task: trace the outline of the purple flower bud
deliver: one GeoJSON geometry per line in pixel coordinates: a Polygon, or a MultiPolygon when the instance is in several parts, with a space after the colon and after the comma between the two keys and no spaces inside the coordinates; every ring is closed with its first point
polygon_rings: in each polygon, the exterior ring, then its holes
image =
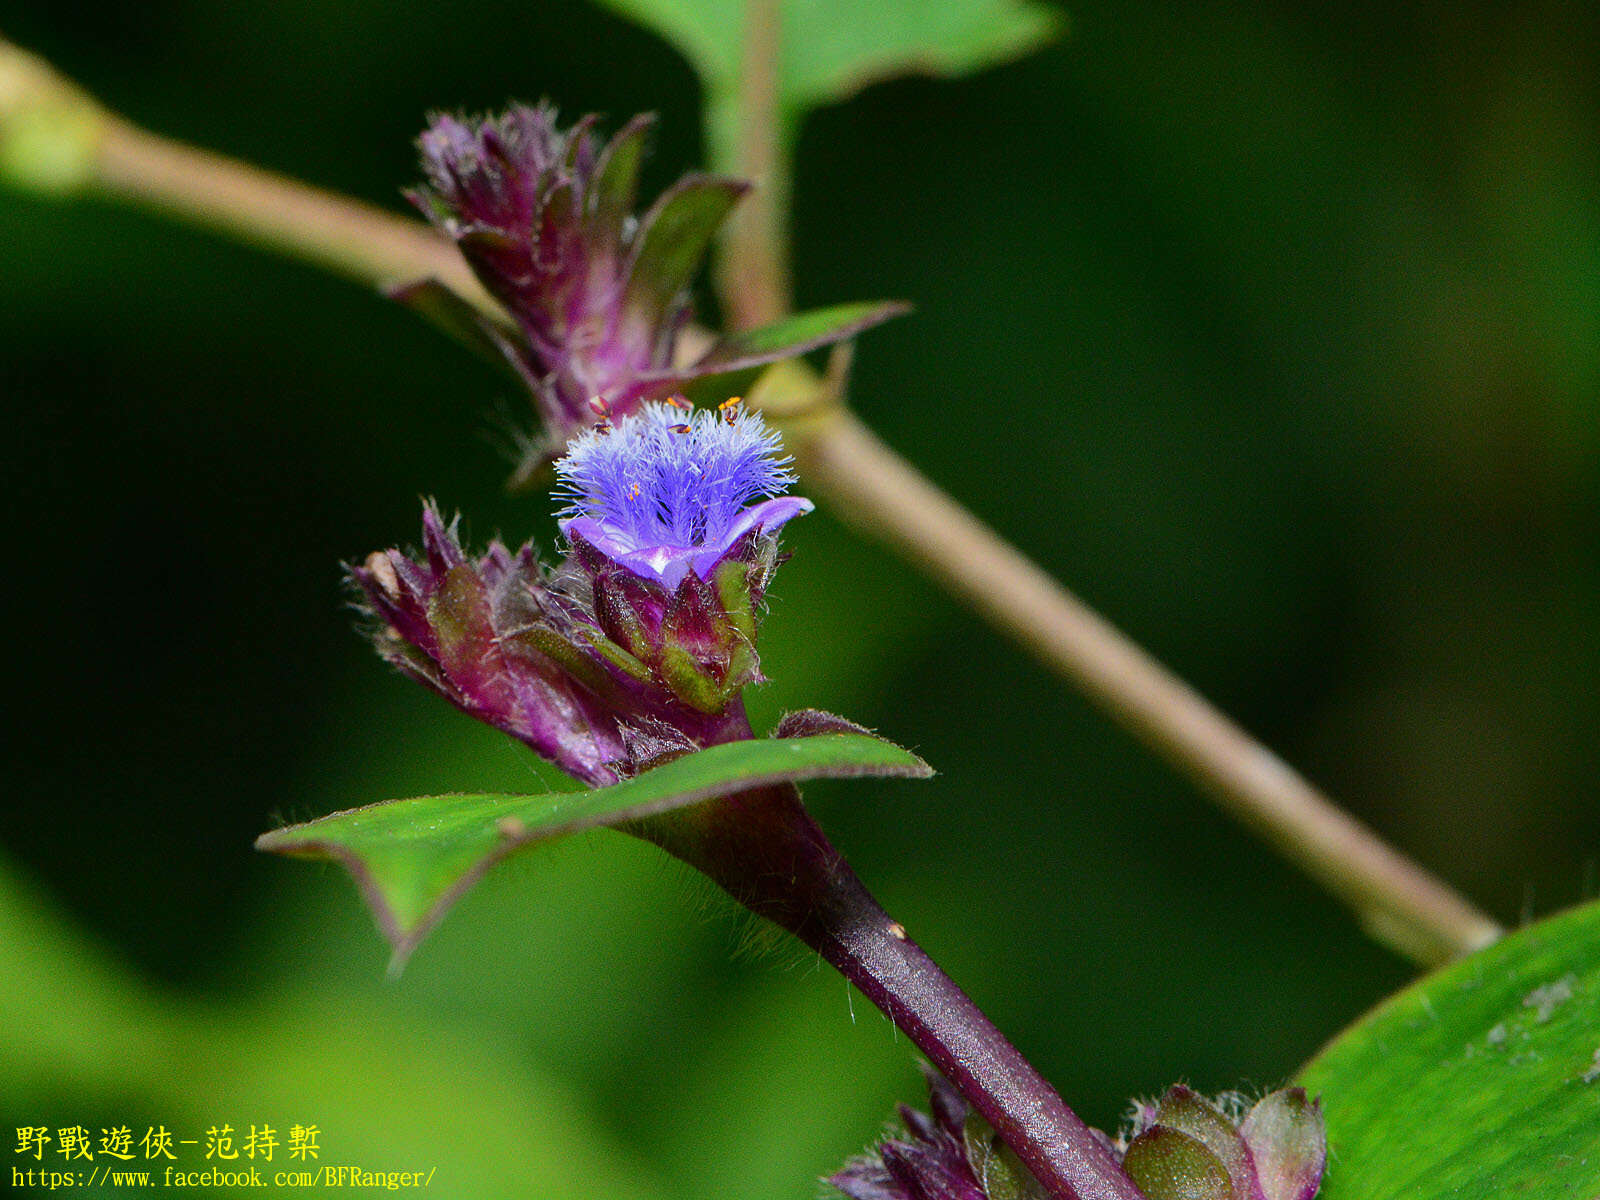
{"type": "Polygon", "coordinates": [[[423,516],[423,556],[418,561],[395,549],[374,554],[349,572],[374,620],[373,644],[387,661],[473,716],[517,738],[573,776],[595,786],[616,781],[618,764],[627,760],[617,686],[600,663],[582,647],[583,614],[555,589],[528,544],[514,555],[496,541],[482,558],[471,559],[462,551],[455,521],[447,526],[431,504],[423,516]]]}
{"type": "Polygon", "coordinates": [[[469,120],[437,114],[418,142],[428,182],[409,197],[440,230],[455,240],[479,278],[515,319],[526,343],[501,347],[533,390],[555,446],[593,420],[589,401],[600,396],[625,413],[640,397],[631,386],[644,376],[658,376],[671,368],[675,339],[688,314],[688,288],[715,233],[749,185],[733,180],[686,175],[639,218],[634,216],[639,171],[653,116],[635,117],[607,144],[595,134],[591,116],[567,130],[558,129],[553,107],[516,105],[502,115],[469,120]]]}
{"type": "Polygon", "coordinates": [[[936,1072],[928,1070],[931,1116],[902,1105],[900,1111],[904,1135],[887,1138],[871,1153],[851,1160],[827,1181],[852,1200],[989,1200],[989,1195],[969,1156],[968,1126],[971,1119],[969,1107],[958,1091],[936,1072]]]}

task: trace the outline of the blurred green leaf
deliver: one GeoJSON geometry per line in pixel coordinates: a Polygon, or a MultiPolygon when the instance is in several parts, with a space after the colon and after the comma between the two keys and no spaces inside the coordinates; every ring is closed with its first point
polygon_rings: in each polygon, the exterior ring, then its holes
{"type": "Polygon", "coordinates": [[[871,776],[926,777],[933,772],[919,757],[885,740],[859,733],[829,733],[807,737],[759,739],[718,745],[677,759],[612,786],[585,791],[527,795],[444,795],[384,802],[269,832],[256,840],[258,849],[341,863],[356,880],[401,962],[459,897],[493,865],[518,848],[562,835],[652,816],[732,792],[808,779],[871,776]]]}
{"type": "MultiPolygon", "coordinates": [[[[443,1194],[478,1197],[589,1196],[641,1200],[662,1195],[632,1147],[612,1133],[583,1097],[530,1063],[519,1040],[510,1034],[410,1011],[391,993],[321,995],[300,985],[280,988],[269,998],[200,1003],[154,988],[93,945],[0,857],[0,1026],[6,1030],[0,1061],[0,1117],[38,1125],[51,1113],[93,1129],[130,1124],[137,1140],[145,1122],[167,1126],[180,1139],[199,1138],[208,1127],[230,1123],[241,1139],[252,1124],[271,1124],[281,1139],[292,1122],[319,1126],[323,1160],[385,1171],[437,1171],[433,1186],[443,1194]]],[[[178,1146],[177,1168],[206,1166],[198,1147],[178,1146]]],[[[273,1163],[256,1162],[268,1180],[275,1170],[299,1168],[281,1147],[273,1163]]],[[[211,1188],[214,1197],[242,1194],[237,1188],[211,1188]]]]}
{"type": "Polygon", "coordinates": [[[1321,1200],[1488,1200],[1511,1196],[1536,1200],[1595,1195],[1600,1187],[1600,904],[1590,904],[1514,934],[1494,946],[1427,978],[1385,1003],[1334,1041],[1305,1071],[1300,1082],[1323,1098],[1329,1127],[1330,1167],[1321,1200]]]}
{"type": "MultiPolygon", "coordinates": [[[[909,74],[957,77],[1026,54],[1056,36],[1064,24],[1058,12],[1030,0],[884,0],[870,5],[844,0],[780,0],[776,94],[779,138],[789,139],[807,111],[848,98],[874,82],[909,74]]],[[[683,54],[703,81],[706,130],[712,163],[724,171],[736,171],[741,160],[739,136],[747,9],[754,7],[743,0],[596,0],[600,4],[656,32],[683,54]]],[[[786,181],[768,179],[763,184],[786,191],[786,181]]]]}
{"type": "MultiPolygon", "coordinates": [[[[907,74],[957,76],[1026,54],[1060,32],[1062,17],[1046,6],[1026,0],[884,0],[869,5],[846,0],[787,0],[781,6],[779,103],[789,117],[798,117],[809,109],[845,99],[872,82],[907,74]]],[[[735,93],[739,87],[746,6],[739,0],[599,0],[605,6],[657,32],[687,58],[704,80],[713,105],[717,96],[735,93]]]]}

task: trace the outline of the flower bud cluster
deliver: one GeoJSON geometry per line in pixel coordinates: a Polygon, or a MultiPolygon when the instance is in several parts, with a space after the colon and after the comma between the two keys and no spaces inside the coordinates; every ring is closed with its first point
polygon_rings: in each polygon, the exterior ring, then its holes
{"type": "MultiPolygon", "coordinates": [[[[1136,1105],[1132,1125],[1117,1141],[1095,1131],[1149,1200],[1312,1200],[1321,1184],[1326,1159],[1325,1129],[1319,1104],[1298,1087],[1271,1092],[1248,1108],[1232,1096],[1215,1103],[1180,1085],[1170,1088],[1157,1102],[1136,1105]]],[[[886,1138],[874,1151],[850,1162],[828,1181],[852,1200],[1048,1200],[1048,1194],[987,1124],[941,1076],[929,1072],[931,1115],[901,1106],[902,1134],[886,1138]]]]}

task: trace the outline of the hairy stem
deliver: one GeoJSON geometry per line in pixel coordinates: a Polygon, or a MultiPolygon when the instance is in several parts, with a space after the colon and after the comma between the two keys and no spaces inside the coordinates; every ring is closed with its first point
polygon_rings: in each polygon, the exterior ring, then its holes
{"type": "Polygon", "coordinates": [[[792,785],[737,794],[667,818],[643,823],[640,834],[708,875],[747,908],[788,930],[825,958],[905,1032],[1005,1140],[1052,1195],[1062,1200],[1143,1200],[1143,1196],[1105,1147],[972,1001],[882,909],[804,809],[792,785]]]}
{"type": "MultiPolygon", "coordinates": [[[[846,518],[893,547],[1092,697],[1292,860],[1353,906],[1375,936],[1422,964],[1431,965],[1479,948],[1502,932],[1494,922],[1348,815],[921,475],[836,404],[840,380],[820,381],[804,364],[782,364],[756,396],[781,427],[811,486],[846,518]]],[[[365,284],[379,286],[428,277],[439,279],[488,313],[500,312],[451,244],[422,224],[145,131],[114,116],[38,60],[0,40],[0,153],[0,174],[56,193],[93,188],[312,262],[365,284]],[[6,155],[7,122],[33,115],[44,118],[62,146],[46,145],[39,169],[23,172],[6,155]]],[[[729,308],[760,315],[786,306],[786,275],[769,266],[750,270],[778,283],[745,309],[729,294],[729,308]]],[[[770,159],[776,186],[787,186],[781,158],[770,159]]],[[[34,142],[50,142],[30,126],[34,142]]]]}

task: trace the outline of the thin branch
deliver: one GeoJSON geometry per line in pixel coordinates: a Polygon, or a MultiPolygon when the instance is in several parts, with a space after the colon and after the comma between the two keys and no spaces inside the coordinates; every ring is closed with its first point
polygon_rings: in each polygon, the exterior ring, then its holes
{"type": "Polygon", "coordinates": [[[101,146],[95,182],[101,190],[308,261],[359,282],[381,287],[433,277],[482,308],[495,307],[452,243],[419,222],[395,215],[359,201],[338,196],[244,163],[168,140],[114,117],[109,120],[101,146]]]}
{"type": "MultiPolygon", "coordinates": [[[[1356,910],[1373,935],[1422,964],[1435,964],[1484,946],[1502,932],[1492,920],[1341,810],[1265,748],[910,466],[836,403],[843,378],[822,381],[801,362],[775,367],[754,396],[780,425],[810,484],[848,520],[890,545],[1104,706],[1114,717],[1197,781],[1225,807],[1356,910]]],[[[450,244],[421,224],[229,159],[169,141],[114,117],[33,58],[0,41],[0,152],[11,117],[49,105],[70,115],[71,154],[45,155],[52,171],[23,180],[62,193],[88,186],[313,262],[364,284],[381,286],[423,277],[437,278],[488,312],[499,311],[450,244]]],[[[785,282],[758,304],[786,306],[785,282]]]]}
{"type": "MultiPolygon", "coordinates": [[[[843,518],[891,546],[1105,708],[1113,717],[1185,772],[1232,813],[1348,904],[1374,936],[1421,964],[1434,965],[1479,948],[1501,935],[1498,924],[1331,802],[1285,763],[893,452],[842,405],[847,359],[838,358],[823,382],[800,363],[773,371],[751,399],[784,423],[785,439],[809,485],[818,486],[843,518]]],[[[777,4],[750,0],[742,100],[739,174],[761,169],[772,194],[782,195],[787,183],[770,175],[778,163],[759,156],[782,141],[775,109],[762,106],[778,71],[777,42],[763,40],[757,11],[777,4]]],[[[788,296],[786,224],[779,222],[760,227],[780,244],[764,247],[729,243],[724,265],[725,303],[737,309],[743,295],[762,294],[763,281],[750,276],[778,264],[786,273],[766,281],[768,291],[788,296]]]]}
{"type": "Polygon", "coordinates": [[[452,243],[419,222],[301,183],[270,171],[156,135],[118,116],[43,60],[0,38],[0,181],[58,196],[91,191],[130,201],[264,247],[298,257],[362,284],[382,286],[435,278],[481,308],[498,311],[452,243]]]}

